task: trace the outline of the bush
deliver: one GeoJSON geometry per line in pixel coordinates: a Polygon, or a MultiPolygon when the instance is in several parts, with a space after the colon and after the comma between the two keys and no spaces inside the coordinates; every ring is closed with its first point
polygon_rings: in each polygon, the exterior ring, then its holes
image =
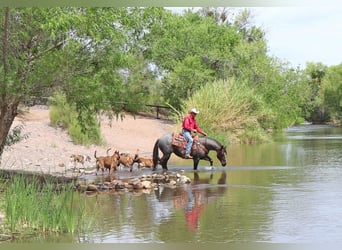
{"type": "Polygon", "coordinates": [[[200,127],[204,130],[211,136],[221,141],[233,143],[240,142],[244,143],[263,142],[270,140],[269,135],[264,131],[267,129],[262,127],[261,122],[268,124],[273,117],[272,113],[263,102],[261,97],[255,94],[253,90],[245,83],[232,80],[226,81],[217,81],[206,85],[194,94],[190,99],[185,102],[183,109],[185,113],[194,106],[201,111],[197,117],[200,127]]]}
{"type": "Polygon", "coordinates": [[[74,143],[79,144],[87,145],[94,144],[98,145],[103,143],[103,140],[101,136],[100,129],[96,116],[93,114],[87,114],[82,116],[76,112],[76,108],[74,105],[70,105],[66,100],[66,97],[60,93],[56,93],[53,97],[49,99],[50,113],[50,121],[52,126],[67,129],[71,138],[74,143]],[[82,121],[82,127],[80,121],[82,121]]]}
{"type": "Polygon", "coordinates": [[[7,146],[11,146],[23,140],[23,139],[27,139],[29,136],[29,134],[23,134],[22,131],[24,128],[24,126],[22,125],[17,125],[11,130],[7,136],[5,145],[7,146]]]}

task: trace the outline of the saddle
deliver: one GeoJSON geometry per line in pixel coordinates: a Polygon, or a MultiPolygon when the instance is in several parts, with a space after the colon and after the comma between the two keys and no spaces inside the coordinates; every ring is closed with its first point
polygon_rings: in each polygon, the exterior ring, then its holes
{"type": "MultiPolygon", "coordinates": [[[[186,148],[187,142],[185,138],[182,134],[183,133],[173,133],[172,136],[171,144],[183,150],[186,148]]],[[[199,142],[199,137],[196,135],[194,135],[192,136],[194,140],[191,150],[193,151],[197,151],[198,147],[200,143],[199,142]]]]}

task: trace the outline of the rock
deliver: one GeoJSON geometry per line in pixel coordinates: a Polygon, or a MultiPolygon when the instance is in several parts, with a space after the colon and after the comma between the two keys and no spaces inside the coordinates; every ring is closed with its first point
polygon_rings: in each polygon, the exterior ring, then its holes
{"type": "Polygon", "coordinates": [[[171,180],[169,183],[170,186],[176,186],[177,182],[175,180],[171,180]]]}
{"type": "Polygon", "coordinates": [[[118,190],[119,189],[125,189],[126,187],[126,183],[122,182],[124,181],[118,180],[114,180],[113,179],[112,184],[114,188],[114,189],[118,190]]]}
{"type": "Polygon", "coordinates": [[[97,186],[93,184],[89,184],[87,187],[86,191],[89,191],[98,192],[98,187],[97,186]]]}
{"type": "Polygon", "coordinates": [[[188,177],[183,175],[179,178],[179,182],[182,184],[190,184],[191,183],[191,179],[188,177]]]}
{"type": "Polygon", "coordinates": [[[140,182],[134,182],[133,187],[135,189],[143,189],[144,188],[142,182],[138,181],[140,182]]]}
{"type": "Polygon", "coordinates": [[[146,189],[152,189],[153,187],[152,183],[149,181],[145,181],[147,180],[141,182],[143,188],[146,189]]]}

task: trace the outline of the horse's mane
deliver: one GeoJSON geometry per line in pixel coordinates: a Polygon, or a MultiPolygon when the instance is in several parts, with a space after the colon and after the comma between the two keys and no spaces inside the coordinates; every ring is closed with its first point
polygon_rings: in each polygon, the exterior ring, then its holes
{"type": "Polygon", "coordinates": [[[211,137],[200,137],[201,140],[205,140],[208,139],[213,141],[219,145],[221,146],[225,146],[223,144],[216,139],[211,137]]]}

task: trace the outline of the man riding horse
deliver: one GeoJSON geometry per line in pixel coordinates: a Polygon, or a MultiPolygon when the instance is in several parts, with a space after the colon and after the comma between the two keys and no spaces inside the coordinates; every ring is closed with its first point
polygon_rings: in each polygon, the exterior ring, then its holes
{"type": "Polygon", "coordinates": [[[196,119],[196,115],[200,112],[195,108],[194,108],[189,111],[188,115],[183,118],[182,127],[182,133],[185,138],[187,142],[184,158],[189,159],[193,158],[190,154],[191,149],[193,144],[193,139],[191,133],[196,133],[196,132],[200,133],[205,136],[207,136],[207,135],[198,125],[196,119]]]}
{"type": "Polygon", "coordinates": [[[213,138],[209,138],[205,132],[199,127],[195,118],[198,113],[199,113],[197,109],[194,108],[190,110],[188,115],[183,119],[182,128],[182,136],[178,136],[181,134],[169,133],[164,135],[157,139],[153,148],[153,166],[152,170],[155,172],[157,165],[161,165],[164,171],[168,171],[167,163],[172,153],[182,158],[193,158],[193,169],[196,171],[200,160],[205,160],[210,162],[210,166],[213,166],[213,161],[209,155],[209,152],[212,150],[216,151],[216,155],[222,166],[226,166],[227,162],[226,157],[227,154],[226,147],[213,138]],[[197,141],[195,145],[196,147],[191,151],[194,140],[191,135],[191,132],[198,132],[204,135],[204,137],[194,137],[197,141]],[[159,152],[160,150],[163,156],[159,157],[159,152]],[[184,155],[184,148],[186,149],[184,155]]]}

